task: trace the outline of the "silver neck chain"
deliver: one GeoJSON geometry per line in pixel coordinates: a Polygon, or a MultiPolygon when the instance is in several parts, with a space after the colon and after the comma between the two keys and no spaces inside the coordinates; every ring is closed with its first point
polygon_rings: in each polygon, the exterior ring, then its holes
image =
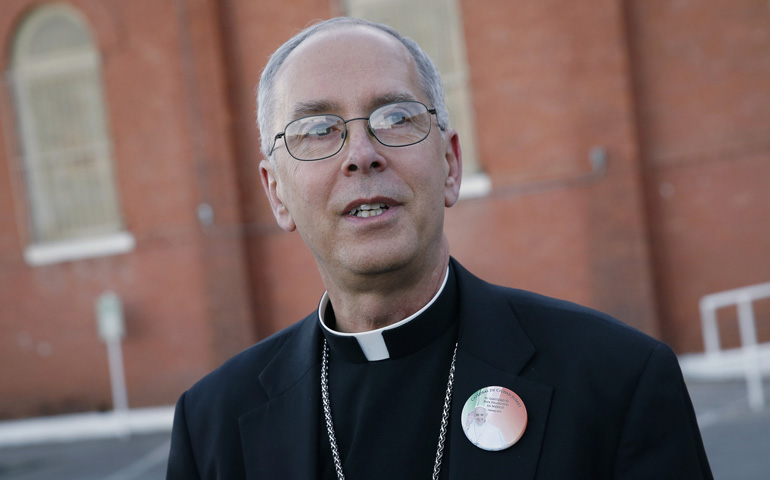
{"type": "MultiPolygon", "coordinates": [[[[326,340],[324,340],[322,357],[321,380],[321,387],[322,401],[325,421],[333,458],[338,480],[344,480],[345,477],[343,471],[339,452],[334,431],[330,403],[330,397],[328,385],[328,365],[329,349],[326,340]]],[[[448,379],[443,409],[435,461],[433,471],[432,480],[438,480],[442,461],[450,410],[454,379],[455,363],[458,344],[456,342],[449,371],[448,379]]]]}

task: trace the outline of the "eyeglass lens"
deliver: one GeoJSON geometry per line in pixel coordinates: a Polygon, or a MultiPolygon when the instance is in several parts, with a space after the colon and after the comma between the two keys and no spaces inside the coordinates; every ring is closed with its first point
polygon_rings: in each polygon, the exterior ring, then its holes
{"type": "MultiPolygon", "coordinates": [[[[345,120],[335,115],[314,115],[295,120],[286,127],[284,139],[289,153],[298,160],[313,160],[325,158],[336,154],[343,146],[347,130],[347,122],[358,119],[345,120]]],[[[375,138],[383,145],[394,147],[412,145],[425,139],[430,132],[431,124],[431,114],[423,104],[418,102],[398,102],[384,105],[373,111],[368,118],[369,127],[375,138]]]]}

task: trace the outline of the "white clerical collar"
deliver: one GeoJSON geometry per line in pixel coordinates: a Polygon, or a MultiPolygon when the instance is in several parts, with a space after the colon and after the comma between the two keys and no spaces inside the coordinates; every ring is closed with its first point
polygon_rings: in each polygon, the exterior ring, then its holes
{"type": "Polygon", "coordinates": [[[328,291],[325,291],[319,303],[318,314],[322,328],[331,334],[337,336],[355,338],[368,361],[376,361],[383,360],[391,358],[382,332],[403,326],[419,316],[433,304],[443,291],[446,285],[449,273],[449,268],[447,267],[444,279],[440,288],[431,300],[419,310],[405,319],[390,325],[377,329],[364,332],[350,333],[339,332],[328,327],[324,321],[323,317],[330,300],[328,295],[328,291]]]}

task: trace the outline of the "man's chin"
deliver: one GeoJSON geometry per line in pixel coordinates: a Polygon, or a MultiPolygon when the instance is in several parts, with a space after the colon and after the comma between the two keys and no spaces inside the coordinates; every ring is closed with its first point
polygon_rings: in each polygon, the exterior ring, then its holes
{"type": "Polygon", "coordinates": [[[371,277],[386,276],[396,274],[403,271],[406,275],[414,265],[415,255],[408,255],[403,252],[377,252],[373,254],[370,250],[359,254],[355,252],[348,252],[341,260],[341,262],[349,272],[362,277],[371,277]]]}
{"type": "Polygon", "coordinates": [[[376,256],[367,258],[357,259],[349,263],[351,271],[364,276],[372,276],[390,274],[396,273],[402,270],[410,263],[398,258],[376,256]]]}

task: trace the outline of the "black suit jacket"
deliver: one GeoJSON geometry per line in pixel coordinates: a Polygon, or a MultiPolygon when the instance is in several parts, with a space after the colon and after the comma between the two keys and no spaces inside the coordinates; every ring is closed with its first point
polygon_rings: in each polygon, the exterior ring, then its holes
{"type": "MultiPolygon", "coordinates": [[[[458,283],[460,314],[459,341],[447,451],[442,468],[442,478],[467,479],[496,475],[500,478],[531,479],[666,479],[679,480],[712,478],[687,390],[674,354],[667,346],[603,314],[573,304],[522,291],[495,286],[478,279],[452,260],[458,283]],[[460,426],[463,403],[474,391],[489,385],[501,385],[515,391],[525,403],[529,421],[521,440],[501,452],[486,452],[469,443],[460,426]]],[[[302,321],[240,353],[185,392],[177,404],[168,469],[168,479],[316,479],[319,429],[323,427],[320,394],[320,364],[322,337],[315,312],[302,321]]]]}

